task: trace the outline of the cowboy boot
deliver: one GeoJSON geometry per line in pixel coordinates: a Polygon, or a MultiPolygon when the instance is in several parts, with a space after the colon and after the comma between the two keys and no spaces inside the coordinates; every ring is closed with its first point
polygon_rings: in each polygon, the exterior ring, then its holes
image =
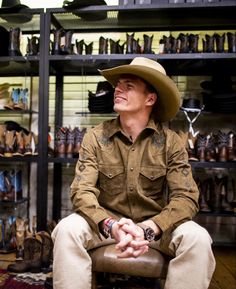
{"type": "Polygon", "coordinates": [[[5,149],[4,156],[7,157],[11,157],[13,156],[15,141],[15,131],[8,131],[8,129],[5,133],[5,149]]]}
{"type": "Polygon", "coordinates": [[[163,44],[164,46],[163,51],[165,54],[172,53],[172,44],[171,40],[172,42],[172,37],[170,36],[166,37],[168,36],[163,36],[163,40],[162,38],[163,44]]]}
{"type": "Polygon", "coordinates": [[[16,142],[15,151],[13,152],[13,156],[24,156],[25,150],[24,140],[23,131],[19,131],[21,132],[16,132],[15,134],[16,138],[16,142]]]}
{"type": "Polygon", "coordinates": [[[206,33],[205,37],[205,41],[203,38],[202,42],[203,40],[203,52],[207,53],[211,53],[215,52],[214,45],[215,41],[215,37],[213,36],[207,35],[206,33]]]}
{"type": "Polygon", "coordinates": [[[88,129],[84,128],[81,130],[77,127],[75,129],[75,138],[74,153],[74,157],[78,157],[79,155],[79,153],[81,146],[82,141],[85,134],[87,130],[88,129]]]}
{"type": "Polygon", "coordinates": [[[28,272],[35,273],[40,273],[41,271],[42,259],[42,238],[38,235],[36,234],[35,236],[27,237],[24,240],[24,245],[23,243],[24,249],[24,259],[22,260],[16,260],[16,262],[8,266],[7,269],[9,272],[20,273],[28,272]]]}
{"type": "Polygon", "coordinates": [[[221,209],[221,192],[222,180],[216,176],[215,177],[213,181],[213,188],[211,192],[210,204],[211,204],[212,211],[217,212],[215,213],[220,213],[221,209]]]}
{"type": "Polygon", "coordinates": [[[4,156],[5,146],[5,130],[6,128],[4,124],[0,124],[0,156],[4,156]]]}
{"type": "Polygon", "coordinates": [[[205,156],[205,160],[211,162],[217,161],[216,160],[216,156],[215,145],[215,141],[213,135],[210,134],[206,136],[206,141],[205,156]]]}
{"type": "Polygon", "coordinates": [[[28,88],[24,88],[26,89],[20,89],[18,90],[19,96],[18,102],[14,104],[14,109],[27,110],[28,110],[28,88]]]}
{"type": "Polygon", "coordinates": [[[175,53],[179,52],[179,43],[178,39],[177,39],[172,36],[171,37],[171,53],[175,53]]]}
{"type": "Polygon", "coordinates": [[[178,37],[178,38],[180,41],[180,46],[179,53],[188,53],[189,51],[189,47],[188,34],[186,34],[180,33],[178,37]]]}
{"type": "Polygon", "coordinates": [[[32,139],[34,144],[33,155],[36,156],[38,155],[38,135],[37,135],[34,133],[32,133],[33,137],[33,139],[32,139]]]}
{"type": "Polygon", "coordinates": [[[198,134],[197,139],[197,156],[200,162],[202,162],[206,161],[205,157],[206,143],[207,139],[205,135],[198,134]]]}
{"type": "Polygon", "coordinates": [[[7,189],[6,185],[5,180],[6,171],[0,171],[0,201],[3,201],[7,193],[7,189]]]}
{"type": "Polygon", "coordinates": [[[235,53],[236,51],[236,31],[235,33],[227,32],[228,49],[228,52],[231,53],[235,53]]]}
{"type": "Polygon", "coordinates": [[[14,89],[13,87],[11,94],[9,94],[9,97],[7,102],[4,106],[5,109],[8,109],[13,110],[15,105],[17,105],[19,101],[19,96],[18,89],[14,89]]]}
{"type": "Polygon", "coordinates": [[[194,35],[195,34],[190,34],[189,37],[189,52],[194,53],[198,53],[198,46],[199,36],[198,34],[194,35]]]}
{"type": "Polygon", "coordinates": [[[221,211],[224,212],[232,212],[233,210],[233,209],[229,201],[228,200],[228,191],[227,187],[228,183],[228,177],[226,176],[225,175],[222,179],[221,196],[221,211]]]}
{"type": "Polygon", "coordinates": [[[22,56],[20,49],[20,36],[21,32],[20,28],[10,28],[10,32],[9,47],[9,56],[22,56]]]}
{"type": "Polygon", "coordinates": [[[133,54],[133,47],[134,33],[130,34],[130,36],[127,32],[126,34],[126,54],[133,54]]]}
{"type": "Polygon", "coordinates": [[[42,241],[42,257],[41,261],[42,261],[41,267],[43,270],[43,271],[48,268],[51,264],[53,259],[53,244],[52,239],[49,233],[45,231],[41,231],[36,234],[39,235],[41,237],[42,241]]]}
{"type": "Polygon", "coordinates": [[[61,28],[57,30],[54,29],[53,32],[54,40],[52,46],[52,55],[60,55],[61,53],[61,39],[64,34],[64,30],[61,28]]]}
{"type": "Polygon", "coordinates": [[[22,220],[24,219],[18,217],[17,219],[16,217],[16,243],[17,247],[16,252],[16,260],[23,260],[24,256],[24,240],[26,236],[25,227],[25,220],[22,220]]]}
{"type": "Polygon", "coordinates": [[[22,171],[20,170],[11,170],[9,173],[9,179],[11,183],[12,192],[13,198],[12,196],[12,201],[22,200],[22,171]]]}
{"type": "Polygon", "coordinates": [[[142,53],[142,51],[141,47],[139,43],[139,39],[136,40],[135,38],[133,41],[133,53],[138,54],[142,53]]]}
{"type": "Polygon", "coordinates": [[[216,52],[219,53],[223,53],[224,51],[225,35],[225,33],[222,34],[224,35],[220,35],[216,33],[214,35],[216,46],[216,52]]]}
{"type": "Polygon", "coordinates": [[[113,54],[117,54],[117,49],[118,51],[117,46],[119,42],[118,40],[117,42],[111,39],[109,39],[110,47],[110,53],[113,54]]]}
{"type": "Polygon", "coordinates": [[[66,55],[71,54],[69,55],[74,54],[73,51],[74,45],[72,43],[72,39],[73,33],[72,31],[68,31],[66,32],[65,33],[65,45],[62,45],[61,48],[61,54],[66,55]]]}
{"type": "Polygon", "coordinates": [[[154,52],[152,50],[153,34],[152,36],[149,36],[145,34],[143,36],[144,40],[144,44],[143,53],[148,54],[153,54],[154,52]]]}
{"type": "Polygon", "coordinates": [[[75,129],[73,130],[69,127],[68,131],[67,129],[66,147],[66,155],[68,158],[72,158],[73,157],[75,141],[75,129]]]}
{"type": "Polygon", "coordinates": [[[228,160],[231,161],[236,161],[235,146],[236,148],[235,134],[234,136],[233,132],[229,132],[228,135],[228,160]]]}
{"type": "Polygon", "coordinates": [[[88,44],[84,43],[85,47],[85,54],[87,55],[91,55],[93,51],[93,42],[92,42],[88,44]]]}
{"type": "Polygon", "coordinates": [[[35,36],[30,37],[32,38],[27,37],[27,41],[26,54],[28,56],[38,55],[39,53],[39,38],[35,36]]]}
{"type": "Polygon", "coordinates": [[[108,38],[105,38],[101,36],[99,39],[99,54],[107,54],[108,52],[108,38]]]}
{"type": "Polygon", "coordinates": [[[183,132],[181,129],[178,133],[182,141],[182,142],[186,149],[188,153],[189,160],[192,161],[198,161],[197,156],[196,158],[195,147],[196,139],[198,138],[191,136],[193,135],[188,132],[183,132]]]}
{"type": "Polygon", "coordinates": [[[119,44],[119,40],[115,43],[117,43],[117,54],[124,54],[124,51],[125,43],[121,44],[119,44]]]}
{"type": "Polygon", "coordinates": [[[228,159],[228,142],[228,134],[221,131],[219,131],[217,135],[218,141],[218,160],[221,162],[226,162],[228,159]]]}
{"type": "Polygon", "coordinates": [[[57,129],[55,137],[55,153],[57,157],[62,157],[63,159],[66,155],[66,146],[67,132],[67,128],[61,127],[57,129]]]}
{"type": "Polygon", "coordinates": [[[23,133],[23,134],[25,146],[25,149],[24,156],[31,156],[32,154],[32,143],[33,133],[31,132],[27,133],[29,134],[23,133]]]}
{"type": "Polygon", "coordinates": [[[77,54],[82,55],[83,53],[84,40],[80,40],[79,42],[76,38],[76,46],[77,54]]]}
{"type": "Polygon", "coordinates": [[[196,179],[196,183],[198,187],[199,193],[199,203],[200,211],[205,212],[209,212],[211,211],[207,203],[207,198],[209,186],[207,181],[201,182],[199,178],[197,181],[196,179]]]}

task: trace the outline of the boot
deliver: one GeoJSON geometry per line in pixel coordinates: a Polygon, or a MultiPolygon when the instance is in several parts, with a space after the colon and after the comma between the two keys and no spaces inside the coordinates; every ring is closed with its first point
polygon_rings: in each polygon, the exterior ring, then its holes
{"type": "Polygon", "coordinates": [[[84,40],[80,40],[79,42],[76,38],[76,44],[77,54],[82,55],[83,53],[84,40]]]}
{"type": "Polygon", "coordinates": [[[25,149],[24,156],[31,156],[32,154],[32,143],[33,133],[31,132],[27,133],[29,134],[23,133],[23,134],[25,146],[25,149]]]}
{"type": "Polygon", "coordinates": [[[72,44],[72,40],[73,32],[71,31],[67,31],[65,34],[65,45],[61,46],[61,54],[66,55],[70,54],[70,55],[75,53],[73,53],[74,45],[72,44]]]}
{"type": "Polygon", "coordinates": [[[85,54],[87,55],[91,55],[93,51],[93,42],[92,42],[88,44],[85,43],[84,46],[85,44],[85,54]]]}
{"type": "Polygon", "coordinates": [[[9,177],[11,184],[11,192],[12,196],[10,200],[10,197],[7,198],[11,201],[15,201],[15,202],[22,199],[22,172],[21,170],[15,171],[17,170],[11,170],[9,173],[9,177]]]}
{"type": "Polygon", "coordinates": [[[221,193],[222,179],[217,177],[214,178],[213,188],[211,192],[210,204],[211,204],[212,211],[216,213],[220,213],[221,211],[221,193]]]}
{"type": "Polygon", "coordinates": [[[223,53],[224,51],[225,35],[225,33],[222,34],[224,35],[220,35],[216,33],[214,35],[216,46],[216,52],[219,53],[223,53]]]}
{"type": "Polygon", "coordinates": [[[192,161],[198,161],[197,156],[196,158],[195,147],[196,140],[197,138],[192,136],[192,134],[188,132],[183,132],[181,129],[178,133],[182,141],[182,142],[186,149],[188,153],[189,160],[192,161]]]}
{"type": "Polygon", "coordinates": [[[27,43],[26,52],[26,56],[31,56],[40,54],[39,53],[39,44],[40,46],[39,38],[35,36],[30,37],[32,38],[27,37],[27,43]]]}
{"type": "Polygon", "coordinates": [[[209,179],[208,179],[204,181],[203,182],[202,184],[199,180],[200,183],[197,183],[198,185],[200,195],[199,196],[199,202],[200,210],[203,212],[210,212],[211,210],[209,206],[208,205],[208,201],[210,194],[210,186],[209,179]]]}
{"type": "Polygon", "coordinates": [[[15,151],[13,152],[13,156],[24,156],[25,151],[24,138],[23,131],[20,131],[15,133],[16,137],[16,142],[15,151]]]}
{"type": "Polygon", "coordinates": [[[75,130],[72,130],[70,127],[67,131],[66,146],[66,155],[68,158],[72,158],[73,156],[74,151],[75,139],[75,130]]]}
{"type": "Polygon", "coordinates": [[[235,151],[236,143],[235,136],[233,132],[229,132],[228,135],[228,161],[236,161],[236,156],[235,151]]]}
{"type": "Polygon", "coordinates": [[[10,32],[9,49],[9,56],[22,56],[22,54],[20,50],[20,36],[21,32],[20,28],[10,28],[10,32]]]}
{"type": "Polygon", "coordinates": [[[178,38],[180,41],[180,46],[179,53],[188,53],[189,51],[189,43],[188,38],[189,40],[188,34],[186,34],[180,33],[178,37],[178,38]]]}
{"type": "Polygon", "coordinates": [[[206,161],[205,157],[206,143],[207,139],[205,135],[198,134],[197,139],[197,156],[200,162],[202,162],[206,161]]]}
{"type": "Polygon", "coordinates": [[[219,131],[217,135],[218,141],[218,161],[222,162],[226,162],[228,159],[228,142],[229,144],[228,138],[228,134],[221,131],[219,131]]]}
{"type": "Polygon", "coordinates": [[[99,39],[99,54],[107,54],[108,52],[108,38],[105,38],[101,36],[99,39]]]}
{"type": "Polygon", "coordinates": [[[55,153],[57,157],[62,157],[63,159],[66,155],[66,146],[67,132],[67,128],[61,127],[57,129],[55,139],[55,153]]]}
{"type": "Polygon", "coordinates": [[[203,52],[207,53],[211,53],[215,52],[214,45],[215,41],[215,37],[213,36],[207,35],[206,33],[205,37],[205,41],[203,38],[202,42],[203,40],[203,52]]]}
{"type": "Polygon", "coordinates": [[[18,89],[14,89],[13,87],[11,94],[10,94],[7,102],[4,106],[5,109],[8,109],[13,110],[16,104],[17,106],[19,102],[19,91],[18,89]]]}
{"type": "Polygon", "coordinates": [[[21,218],[17,217],[19,218],[16,218],[16,242],[17,246],[16,253],[16,260],[23,260],[24,258],[24,240],[26,236],[25,223],[26,221],[21,218]]]}
{"type": "Polygon", "coordinates": [[[227,213],[233,212],[233,209],[231,205],[228,200],[228,192],[227,188],[228,182],[228,177],[226,176],[222,178],[221,195],[221,211],[224,212],[229,212],[227,213]]]}
{"type": "Polygon", "coordinates": [[[126,34],[126,54],[133,54],[133,47],[134,33],[130,34],[130,36],[127,32],[126,34]]]}
{"type": "Polygon", "coordinates": [[[227,34],[228,48],[228,52],[231,53],[235,53],[236,51],[236,32],[234,33],[228,32],[227,34]]]}
{"type": "Polygon", "coordinates": [[[33,140],[34,144],[33,155],[36,156],[38,155],[38,135],[34,134],[36,133],[31,133],[33,134],[33,140]]]}
{"type": "Polygon", "coordinates": [[[54,39],[52,46],[52,55],[60,55],[61,53],[61,39],[64,34],[64,30],[61,28],[57,30],[54,29],[53,31],[54,39]]]}
{"type": "Polygon", "coordinates": [[[213,135],[210,134],[206,136],[206,140],[205,155],[205,160],[211,162],[217,161],[216,160],[216,156],[215,145],[215,141],[213,135]]]}
{"type": "Polygon", "coordinates": [[[83,128],[81,131],[77,126],[75,129],[75,138],[74,153],[74,157],[76,157],[76,159],[79,155],[79,153],[81,146],[82,141],[85,134],[87,130],[85,129],[87,128],[83,128]]]}
{"type": "Polygon", "coordinates": [[[5,149],[4,156],[7,157],[11,157],[13,156],[15,141],[15,131],[6,131],[5,136],[5,149]]]}
{"type": "Polygon", "coordinates": [[[44,231],[41,231],[37,233],[41,238],[42,240],[42,255],[41,260],[42,262],[41,267],[43,271],[48,268],[52,264],[53,256],[53,243],[51,237],[48,232],[44,231]]]}
{"type": "Polygon", "coordinates": [[[189,37],[189,52],[194,53],[198,53],[198,46],[199,36],[198,34],[194,35],[195,34],[190,34],[189,37]]]}
{"type": "Polygon", "coordinates": [[[117,54],[124,54],[124,51],[125,43],[121,44],[119,44],[119,40],[115,43],[117,43],[117,54]]]}
{"type": "Polygon", "coordinates": [[[143,53],[148,54],[153,54],[154,52],[152,50],[153,34],[152,36],[149,36],[145,34],[143,35],[144,41],[144,46],[143,53]]]}
{"type": "Polygon", "coordinates": [[[18,97],[18,102],[16,103],[14,103],[14,109],[24,110],[28,110],[28,89],[26,88],[24,89],[19,89],[18,91],[19,99],[18,97]]]}
{"type": "Polygon", "coordinates": [[[142,53],[141,50],[141,46],[139,44],[139,39],[136,40],[135,38],[133,41],[133,53],[138,54],[142,53]]]}
{"type": "MultiPolygon", "coordinates": [[[[5,177],[6,171],[0,171],[0,201],[3,201],[5,197],[5,196],[7,193],[7,189],[5,181],[5,177]]],[[[1,234],[1,230],[0,232],[1,234]]]]}
{"type": "Polygon", "coordinates": [[[8,272],[21,273],[27,272],[36,273],[40,273],[41,271],[42,259],[42,238],[38,235],[37,234],[31,237],[26,237],[24,240],[24,259],[22,260],[17,260],[14,264],[10,264],[7,268],[8,272]]]}
{"type": "Polygon", "coordinates": [[[6,128],[4,124],[0,124],[0,156],[4,156],[5,148],[5,130],[6,128]]]}
{"type": "Polygon", "coordinates": [[[170,36],[166,37],[168,36],[163,36],[163,37],[162,41],[164,46],[163,51],[163,53],[168,54],[168,53],[172,53],[172,37],[170,36]]]}
{"type": "Polygon", "coordinates": [[[115,41],[111,39],[109,39],[110,47],[110,53],[113,54],[117,54],[118,48],[117,50],[117,46],[119,42],[118,40],[118,43],[115,41]]]}

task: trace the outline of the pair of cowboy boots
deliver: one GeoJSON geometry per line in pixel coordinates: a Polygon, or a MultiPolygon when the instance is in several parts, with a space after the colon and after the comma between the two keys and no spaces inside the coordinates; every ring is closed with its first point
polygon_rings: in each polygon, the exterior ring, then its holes
{"type": "Polygon", "coordinates": [[[27,37],[27,38],[26,55],[28,56],[37,55],[39,54],[40,38],[35,36],[30,37],[32,38],[27,37]]]}
{"type": "Polygon", "coordinates": [[[22,89],[19,88],[15,89],[13,88],[11,93],[9,95],[7,102],[4,106],[5,109],[10,110],[27,110],[28,108],[28,102],[29,97],[28,92],[28,88],[22,89]]]}
{"type": "Polygon", "coordinates": [[[7,201],[14,202],[18,200],[22,199],[22,171],[20,170],[13,170],[9,171],[5,170],[4,171],[0,171],[0,201],[7,201]]]}
{"type": "Polygon", "coordinates": [[[125,44],[124,42],[121,46],[119,42],[121,41],[120,40],[114,41],[113,39],[109,39],[110,45],[110,53],[113,54],[124,54],[124,48],[125,44]]]}
{"type": "Polygon", "coordinates": [[[83,39],[79,41],[76,38],[76,44],[75,42],[76,46],[77,54],[82,55],[85,50],[85,54],[88,55],[92,54],[93,50],[93,42],[92,42],[88,44],[85,43],[83,39]]]}
{"type": "Polygon", "coordinates": [[[20,255],[18,252],[17,258],[15,263],[9,265],[6,269],[10,272],[19,273],[28,272],[37,273],[45,271],[50,265],[52,261],[52,257],[53,245],[51,237],[47,232],[43,231],[37,233],[26,237],[21,245],[21,250],[22,248],[20,255]]]}
{"type": "MultiPolygon", "coordinates": [[[[224,47],[225,43],[226,36],[225,38],[225,33],[224,33],[221,35],[220,35],[216,33],[212,35],[205,34],[205,39],[202,40],[203,48],[203,52],[207,53],[211,53],[215,52],[219,53],[223,53],[225,51],[224,47]]],[[[229,37],[230,39],[230,36],[229,37]]]]}

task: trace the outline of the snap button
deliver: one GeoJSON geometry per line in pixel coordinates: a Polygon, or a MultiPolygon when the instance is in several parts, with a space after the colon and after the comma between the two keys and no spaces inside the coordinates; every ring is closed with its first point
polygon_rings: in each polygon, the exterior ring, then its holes
{"type": "Polygon", "coordinates": [[[151,178],[149,179],[152,179],[153,181],[154,177],[153,175],[149,177],[151,178]]]}
{"type": "Polygon", "coordinates": [[[133,191],[135,189],[132,187],[130,187],[130,191],[133,191]]]}
{"type": "Polygon", "coordinates": [[[133,171],[135,169],[132,167],[131,166],[130,171],[133,171]]]}
{"type": "Polygon", "coordinates": [[[108,176],[109,176],[110,179],[112,176],[111,172],[108,176]]]}

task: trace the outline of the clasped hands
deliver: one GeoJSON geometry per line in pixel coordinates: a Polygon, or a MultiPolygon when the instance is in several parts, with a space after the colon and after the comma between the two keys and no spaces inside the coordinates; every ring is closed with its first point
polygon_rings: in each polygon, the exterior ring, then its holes
{"type": "Polygon", "coordinates": [[[141,255],[148,251],[148,241],[144,240],[144,234],[143,229],[138,226],[130,219],[124,218],[122,218],[112,226],[112,235],[115,240],[116,240],[117,244],[116,243],[116,248],[120,253],[116,254],[118,258],[129,258],[131,257],[136,258],[141,255]]]}

